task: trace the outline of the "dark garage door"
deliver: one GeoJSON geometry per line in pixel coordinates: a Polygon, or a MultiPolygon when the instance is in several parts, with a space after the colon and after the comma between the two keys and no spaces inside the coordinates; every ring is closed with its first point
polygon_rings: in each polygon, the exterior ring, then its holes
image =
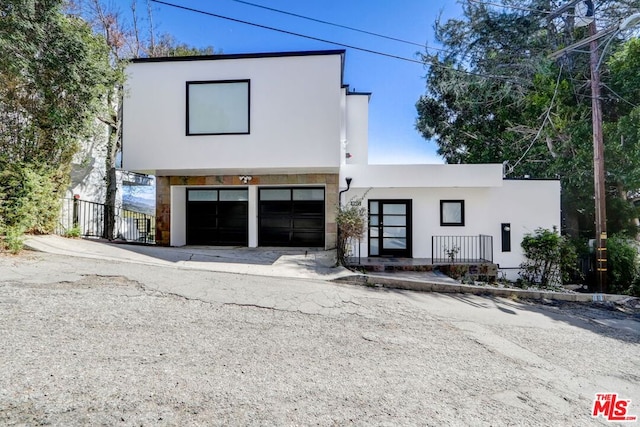
{"type": "Polygon", "coordinates": [[[187,189],[187,245],[248,246],[248,189],[187,189]]]}
{"type": "Polygon", "coordinates": [[[325,197],[324,188],[264,188],[259,190],[259,246],[324,247],[325,226],[325,197]]]}

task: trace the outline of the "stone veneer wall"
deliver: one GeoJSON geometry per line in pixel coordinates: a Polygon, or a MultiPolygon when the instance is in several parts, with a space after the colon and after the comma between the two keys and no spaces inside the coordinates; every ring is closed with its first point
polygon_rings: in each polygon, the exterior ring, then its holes
{"type": "Polygon", "coordinates": [[[156,244],[163,246],[170,246],[170,231],[171,199],[170,186],[175,185],[200,186],[240,186],[259,185],[263,186],[276,185],[288,186],[305,185],[325,185],[325,249],[335,248],[337,239],[336,213],[337,209],[339,188],[338,184],[339,174],[303,174],[279,175],[252,175],[252,179],[248,184],[244,184],[237,175],[203,176],[156,176],[156,244]]]}

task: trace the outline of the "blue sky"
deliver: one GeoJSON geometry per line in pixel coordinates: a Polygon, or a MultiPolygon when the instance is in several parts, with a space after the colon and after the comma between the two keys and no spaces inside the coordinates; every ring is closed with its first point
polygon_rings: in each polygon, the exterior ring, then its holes
{"type": "MultiPolygon", "coordinates": [[[[426,72],[422,64],[404,61],[346,48],[345,83],[358,92],[372,92],[369,120],[369,163],[443,163],[437,154],[435,144],[422,138],[414,127],[416,115],[415,103],[424,91],[424,76],[426,72]]],[[[441,11],[445,19],[459,14],[460,6],[453,0],[404,0],[400,1],[334,0],[311,1],[277,0],[245,0],[252,3],[421,44],[435,46],[433,40],[433,24],[441,11]]],[[[225,54],[330,49],[343,48],[337,45],[290,35],[179,9],[152,2],[156,27],[159,32],[172,34],[178,41],[201,47],[210,45],[225,54]]],[[[263,9],[232,0],[163,0],[171,3],[301,34],[416,60],[420,47],[305,20],[263,9]]],[[[130,0],[117,0],[123,12],[127,11],[130,0]]]]}

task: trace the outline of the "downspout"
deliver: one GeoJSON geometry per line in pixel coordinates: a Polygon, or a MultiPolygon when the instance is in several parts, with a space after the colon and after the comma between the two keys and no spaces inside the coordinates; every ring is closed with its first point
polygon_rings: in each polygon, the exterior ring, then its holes
{"type": "Polygon", "coordinates": [[[352,178],[348,177],[346,178],[345,179],[347,184],[347,188],[345,190],[341,190],[339,193],[339,203],[341,207],[342,205],[341,199],[342,193],[349,191],[351,182],[352,182],[352,178]]]}

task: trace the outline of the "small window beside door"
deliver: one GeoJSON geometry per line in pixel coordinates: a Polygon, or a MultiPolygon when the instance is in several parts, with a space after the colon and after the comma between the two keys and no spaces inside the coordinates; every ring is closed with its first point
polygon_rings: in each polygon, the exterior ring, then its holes
{"type": "Polygon", "coordinates": [[[465,205],[464,200],[440,200],[440,226],[465,226],[465,205]]]}

